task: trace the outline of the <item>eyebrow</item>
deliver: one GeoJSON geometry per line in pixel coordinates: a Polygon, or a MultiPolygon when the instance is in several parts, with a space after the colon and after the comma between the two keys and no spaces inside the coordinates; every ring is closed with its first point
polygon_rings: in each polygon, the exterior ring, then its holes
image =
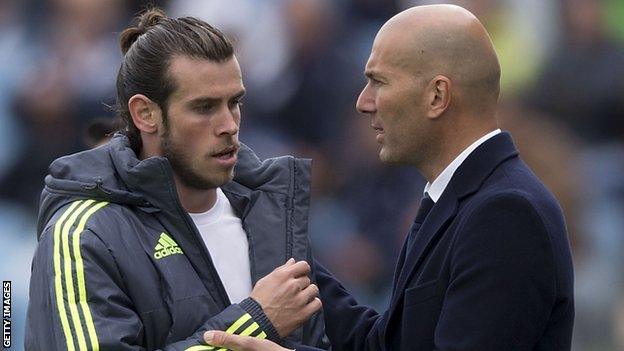
{"type": "MultiPolygon", "coordinates": [[[[203,96],[191,100],[186,104],[189,106],[194,107],[204,105],[216,104],[220,102],[222,99],[220,98],[207,96],[203,96]]],[[[229,100],[238,99],[244,96],[247,90],[243,89],[234,94],[231,98],[227,99],[229,100]]]]}
{"type": "Polygon", "coordinates": [[[231,99],[237,99],[241,98],[246,94],[246,90],[244,88],[242,89],[234,95],[233,95],[231,99]]]}

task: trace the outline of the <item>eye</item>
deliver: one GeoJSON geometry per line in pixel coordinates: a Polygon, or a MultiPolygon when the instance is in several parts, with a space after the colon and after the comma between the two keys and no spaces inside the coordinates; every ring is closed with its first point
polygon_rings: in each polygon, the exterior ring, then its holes
{"type": "Polygon", "coordinates": [[[230,104],[231,104],[232,107],[239,107],[243,106],[242,98],[239,98],[232,100],[230,104]]]}
{"type": "Polygon", "coordinates": [[[369,84],[372,86],[379,86],[383,84],[382,82],[374,78],[369,78],[369,84]]]}
{"type": "Polygon", "coordinates": [[[200,105],[195,108],[195,109],[198,113],[203,114],[210,113],[214,108],[214,106],[213,105],[205,104],[204,105],[200,105]]]}

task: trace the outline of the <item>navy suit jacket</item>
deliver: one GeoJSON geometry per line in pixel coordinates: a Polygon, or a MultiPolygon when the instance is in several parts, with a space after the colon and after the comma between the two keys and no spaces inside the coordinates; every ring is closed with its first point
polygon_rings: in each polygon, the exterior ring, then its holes
{"type": "MultiPolygon", "coordinates": [[[[483,351],[540,350],[549,351],[570,350],[574,315],[572,259],[563,216],[557,201],[519,157],[510,135],[502,132],[479,146],[461,165],[422,225],[410,250],[404,247],[399,258],[394,280],[394,292],[388,309],[381,314],[357,302],[331,274],[318,263],[317,279],[326,320],[326,331],[334,350],[468,350],[483,351]]],[[[296,350],[314,350],[303,345],[296,350]]]]}

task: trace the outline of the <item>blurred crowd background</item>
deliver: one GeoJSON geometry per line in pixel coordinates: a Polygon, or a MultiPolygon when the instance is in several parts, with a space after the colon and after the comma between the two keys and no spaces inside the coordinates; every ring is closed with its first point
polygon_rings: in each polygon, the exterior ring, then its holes
{"type": "MultiPolygon", "coordinates": [[[[355,101],[365,82],[363,71],[375,33],[390,16],[407,7],[436,1],[382,0],[173,0],[150,2],[165,8],[171,16],[194,15],[222,29],[235,41],[247,91],[243,113],[241,139],[263,157],[285,154],[314,158],[310,236],[317,258],[331,268],[360,301],[382,309],[387,303],[395,261],[422,194],[423,180],[415,170],[384,166],[377,160],[378,148],[367,118],[362,118],[355,112],[355,101]]],[[[455,2],[476,13],[491,34],[502,64],[502,94],[499,115],[503,129],[511,131],[524,159],[559,199],[566,215],[575,262],[577,314],[573,350],[624,350],[624,0],[476,0],[455,2]]],[[[21,350],[31,262],[36,245],[35,230],[38,199],[49,163],[57,157],[92,147],[96,138],[111,127],[113,119],[114,84],[121,57],[117,36],[146,2],[114,0],[0,0],[0,278],[13,281],[13,348],[21,350]]]]}

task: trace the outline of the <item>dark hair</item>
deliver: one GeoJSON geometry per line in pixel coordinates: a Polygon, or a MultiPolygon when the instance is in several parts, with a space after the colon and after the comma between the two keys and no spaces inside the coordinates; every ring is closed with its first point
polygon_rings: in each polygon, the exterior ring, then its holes
{"type": "Polygon", "coordinates": [[[124,56],[117,78],[117,111],[123,123],[122,132],[128,136],[132,148],[138,153],[142,146],[140,134],[133,122],[128,107],[128,101],[134,94],[143,94],[159,105],[163,112],[163,123],[166,123],[166,116],[169,95],[175,90],[175,82],[168,74],[168,70],[171,59],[174,55],[180,55],[220,62],[224,62],[233,56],[233,47],[231,43],[222,32],[203,21],[192,17],[168,18],[162,9],[156,8],[149,8],[135,19],[136,25],[126,29],[120,34],[120,46],[124,56]]]}
{"type": "Polygon", "coordinates": [[[99,117],[92,120],[88,125],[83,138],[85,143],[89,148],[93,148],[110,139],[115,131],[115,130],[119,129],[120,120],[116,119],[112,119],[108,117],[99,117]]]}

